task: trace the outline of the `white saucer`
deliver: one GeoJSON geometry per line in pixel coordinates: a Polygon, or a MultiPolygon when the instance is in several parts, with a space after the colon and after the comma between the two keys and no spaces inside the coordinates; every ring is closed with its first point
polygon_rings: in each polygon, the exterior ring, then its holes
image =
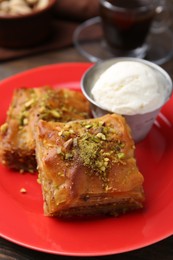
{"type": "MultiPolygon", "coordinates": [[[[103,34],[100,17],[96,17],[86,21],[78,26],[74,33],[73,37],[73,41],[75,46],[79,52],[91,62],[96,62],[107,59],[115,57],[115,53],[114,55],[107,46],[106,42],[104,41],[103,34]]],[[[163,30],[153,31],[149,34],[146,44],[147,43],[148,48],[146,54],[145,59],[153,62],[160,65],[166,62],[173,57],[173,35],[171,31],[167,28],[163,30]]]]}

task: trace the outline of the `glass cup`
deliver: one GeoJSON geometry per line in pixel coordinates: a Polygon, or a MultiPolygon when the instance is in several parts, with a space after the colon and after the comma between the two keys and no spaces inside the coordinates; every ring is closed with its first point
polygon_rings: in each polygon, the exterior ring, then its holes
{"type": "Polygon", "coordinates": [[[149,33],[152,24],[157,14],[158,6],[160,6],[160,0],[100,0],[100,16],[102,21],[102,25],[105,38],[105,40],[111,52],[117,56],[136,57],[140,58],[144,58],[148,47],[146,43],[146,39],[149,33]]]}

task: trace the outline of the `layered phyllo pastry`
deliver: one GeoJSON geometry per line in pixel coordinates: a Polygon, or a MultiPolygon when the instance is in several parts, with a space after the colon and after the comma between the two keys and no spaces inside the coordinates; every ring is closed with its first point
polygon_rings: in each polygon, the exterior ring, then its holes
{"type": "Polygon", "coordinates": [[[80,92],[67,89],[54,89],[50,87],[44,87],[40,88],[25,88],[15,89],[12,101],[7,114],[6,122],[1,126],[0,137],[0,155],[2,163],[10,168],[21,171],[21,172],[26,171],[32,172],[36,170],[35,147],[34,133],[35,127],[40,119],[43,119],[47,121],[54,121],[65,122],[78,119],[85,119],[90,117],[90,111],[88,102],[80,92]]]}
{"type": "Polygon", "coordinates": [[[57,122],[47,122],[41,119],[38,123],[35,134],[36,146],[36,155],[39,174],[38,178],[42,188],[45,215],[50,216],[69,217],[84,216],[115,215],[142,208],[144,200],[143,183],[143,176],[139,171],[136,163],[134,142],[131,136],[130,130],[123,117],[115,114],[109,114],[99,118],[73,121],[67,123],[57,122]]]}

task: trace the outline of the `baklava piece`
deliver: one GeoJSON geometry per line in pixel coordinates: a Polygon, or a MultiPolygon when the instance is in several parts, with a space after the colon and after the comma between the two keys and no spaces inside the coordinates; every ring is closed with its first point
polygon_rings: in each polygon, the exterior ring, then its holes
{"type": "Polygon", "coordinates": [[[35,136],[36,140],[36,153],[39,175],[39,181],[42,187],[44,203],[44,213],[48,216],[71,217],[76,216],[107,215],[116,215],[143,207],[144,198],[143,185],[143,175],[139,172],[134,155],[134,143],[131,137],[130,130],[123,117],[115,114],[107,115],[94,119],[82,120],[65,123],[47,122],[40,119],[35,136]]]}
{"type": "Polygon", "coordinates": [[[34,89],[22,88],[15,90],[9,109],[7,113],[7,118],[5,123],[1,126],[0,135],[0,154],[1,162],[8,167],[16,170],[25,171],[32,171],[36,168],[35,151],[35,144],[33,140],[33,134],[29,125],[30,124],[29,119],[29,115],[32,109],[35,104],[36,98],[36,94],[34,89]]]}
{"type": "Polygon", "coordinates": [[[22,88],[15,90],[12,101],[7,116],[6,123],[1,126],[0,139],[0,155],[2,163],[12,169],[22,171],[20,172],[27,171],[32,172],[36,170],[35,145],[34,134],[35,126],[40,119],[43,119],[49,121],[57,121],[66,122],[72,120],[89,118],[90,116],[89,104],[81,93],[67,89],[54,89],[50,87],[44,87],[40,88],[22,88]]]}

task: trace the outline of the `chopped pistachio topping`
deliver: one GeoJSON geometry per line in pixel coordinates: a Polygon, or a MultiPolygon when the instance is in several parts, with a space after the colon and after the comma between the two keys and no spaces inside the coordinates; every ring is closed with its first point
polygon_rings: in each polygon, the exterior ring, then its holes
{"type": "Polygon", "coordinates": [[[67,130],[66,130],[62,132],[61,136],[66,140],[68,140],[68,139],[70,136],[70,132],[67,130]]]}
{"type": "Polygon", "coordinates": [[[62,147],[60,146],[58,146],[56,150],[57,152],[57,154],[61,154],[62,152],[62,147]]]}
{"type": "Polygon", "coordinates": [[[98,137],[99,139],[106,140],[106,138],[105,134],[101,133],[99,133],[95,136],[98,137]]]}
{"type": "Polygon", "coordinates": [[[32,108],[31,107],[34,103],[35,99],[34,101],[34,98],[31,99],[25,103],[25,108],[30,109],[28,108],[32,108]]]}
{"type": "Polygon", "coordinates": [[[101,160],[102,159],[97,157],[99,157],[98,154],[100,149],[100,145],[102,144],[95,142],[95,141],[89,133],[88,133],[80,138],[78,143],[80,151],[80,157],[82,158],[84,165],[89,166],[92,168],[95,168],[92,170],[98,170],[99,166],[99,160],[101,160]]]}
{"type": "Polygon", "coordinates": [[[61,116],[60,112],[56,111],[58,110],[52,109],[54,110],[50,110],[49,112],[52,116],[56,118],[60,118],[61,116]]]}
{"type": "Polygon", "coordinates": [[[28,118],[24,118],[23,121],[23,125],[27,125],[28,123],[28,118]]]}
{"type": "Polygon", "coordinates": [[[28,119],[30,111],[31,107],[32,108],[36,101],[36,96],[34,91],[31,91],[31,98],[27,101],[25,102],[23,107],[19,115],[19,129],[22,129],[22,127],[28,124],[28,119]]]}
{"type": "Polygon", "coordinates": [[[20,190],[20,194],[21,193],[25,194],[27,191],[25,188],[21,188],[20,190]]]}
{"type": "Polygon", "coordinates": [[[64,177],[64,173],[62,172],[58,172],[57,175],[61,177],[64,177]]]}
{"type": "Polygon", "coordinates": [[[43,106],[41,106],[40,109],[40,118],[44,119],[45,120],[52,120],[56,121],[56,120],[61,118],[61,116],[62,116],[60,111],[53,109],[43,106]]]}
{"type": "Polygon", "coordinates": [[[5,124],[1,125],[1,130],[2,134],[5,134],[8,128],[8,124],[7,123],[3,123],[5,124]]]}
{"type": "Polygon", "coordinates": [[[21,112],[20,116],[19,121],[20,126],[23,126],[28,124],[28,118],[29,112],[24,110],[25,111],[21,112]]]}
{"type": "Polygon", "coordinates": [[[122,161],[125,157],[124,149],[125,144],[117,138],[119,138],[113,126],[106,124],[101,121],[84,121],[78,122],[77,123],[84,127],[79,129],[77,132],[72,129],[70,124],[66,124],[63,129],[59,134],[64,141],[62,147],[57,146],[57,154],[61,154],[64,160],[71,160],[75,159],[75,155],[78,154],[80,160],[82,161],[83,165],[91,169],[90,174],[97,176],[103,181],[103,185],[105,189],[110,189],[108,182],[108,175],[109,169],[113,163],[125,163],[122,161]]]}
{"type": "Polygon", "coordinates": [[[66,153],[64,158],[67,160],[68,160],[73,158],[73,154],[71,153],[66,153]]]}
{"type": "Polygon", "coordinates": [[[89,129],[93,126],[90,124],[89,124],[84,127],[88,129],[89,129]]]}
{"type": "Polygon", "coordinates": [[[121,159],[125,158],[125,154],[122,152],[121,152],[117,154],[117,156],[120,160],[121,159]]]}

